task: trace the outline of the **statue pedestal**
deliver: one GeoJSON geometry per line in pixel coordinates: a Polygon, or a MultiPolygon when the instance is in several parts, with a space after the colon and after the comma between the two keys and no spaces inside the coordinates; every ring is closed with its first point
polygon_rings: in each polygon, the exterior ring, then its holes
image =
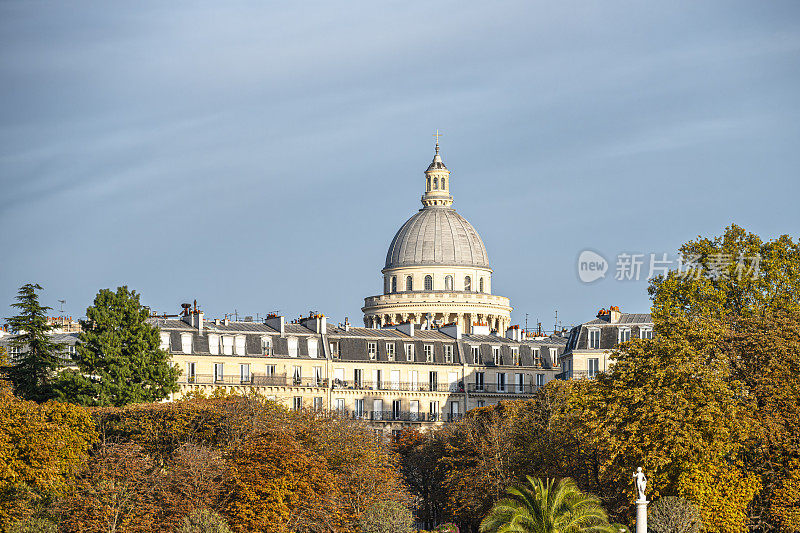
{"type": "Polygon", "coordinates": [[[647,533],[647,506],[649,501],[642,499],[636,501],[636,533],[647,533]]]}

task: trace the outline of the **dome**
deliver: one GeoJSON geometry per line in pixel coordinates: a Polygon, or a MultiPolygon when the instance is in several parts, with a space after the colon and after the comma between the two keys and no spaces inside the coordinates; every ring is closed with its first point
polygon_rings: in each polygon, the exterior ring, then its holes
{"type": "Polygon", "coordinates": [[[387,254],[385,268],[425,265],[446,265],[489,268],[488,256],[483,241],[470,223],[450,207],[434,207],[430,206],[422,209],[414,215],[402,226],[393,239],[387,254]]]}

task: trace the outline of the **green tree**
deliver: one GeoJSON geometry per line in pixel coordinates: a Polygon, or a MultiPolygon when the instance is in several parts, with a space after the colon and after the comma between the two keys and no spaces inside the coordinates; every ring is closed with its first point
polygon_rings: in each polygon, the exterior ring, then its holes
{"type": "Polygon", "coordinates": [[[528,476],[527,483],[513,486],[507,490],[507,496],[496,503],[481,524],[480,529],[481,533],[527,533],[531,532],[544,533],[617,533],[608,522],[608,518],[597,497],[581,492],[571,479],[565,478],[557,482],[551,479],[546,481],[528,476]]]}
{"type": "Polygon", "coordinates": [[[82,330],[74,359],[79,370],[62,372],[57,389],[60,398],[85,405],[118,406],[134,403],[158,401],[178,390],[177,381],[179,370],[170,363],[169,354],[160,348],[159,331],[147,322],[148,312],[140,303],[139,294],[123,285],[114,292],[103,288],[97,295],[92,306],[87,309],[87,319],[81,321],[82,330]]]}
{"type": "Polygon", "coordinates": [[[361,516],[359,521],[360,527],[362,533],[410,533],[414,530],[413,525],[414,521],[412,512],[402,503],[390,500],[377,502],[369,507],[361,516]]]}
{"type": "Polygon", "coordinates": [[[53,328],[47,321],[47,312],[52,308],[40,305],[36,290],[42,290],[41,285],[28,283],[19,289],[17,300],[12,306],[20,310],[20,314],[7,319],[16,337],[11,341],[11,345],[18,349],[21,354],[20,358],[2,369],[13,385],[15,394],[25,399],[41,402],[54,397],[53,380],[56,371],[61,365],[62,346],[51,339],[49,333],[53,328]]]}

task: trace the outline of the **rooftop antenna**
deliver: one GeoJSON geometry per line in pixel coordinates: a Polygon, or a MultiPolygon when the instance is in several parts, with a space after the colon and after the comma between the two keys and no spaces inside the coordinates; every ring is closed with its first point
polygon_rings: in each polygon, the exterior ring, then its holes
{"type": "Polygon", "coordinates": [[[62,317],[64,315],[64,311],[63,306],[66,302],[66,300],[59,299],[58,301],[60,304],[60,309],[59,311],[62,317]]]}
{"type": "Polygon", "coordinates": [[[528,333],[528,318],[529,314],[527,313],[525,313],[525,332],[528,333]]]}
{"type": "Polygon", "coordinates": [[[554,329],[554,333],[558,331],[558,312],[559,311],[555,310],[555,318],[554,329]]]}

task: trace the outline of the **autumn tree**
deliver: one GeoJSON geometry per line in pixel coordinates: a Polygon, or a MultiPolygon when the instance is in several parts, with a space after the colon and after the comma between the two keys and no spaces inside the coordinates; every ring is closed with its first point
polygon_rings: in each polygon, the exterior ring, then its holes
{"type": "Polygon", "coordinates": [[[47,319],[47,312],[52,308],[40,305],[37,291],[43,290],[40,285],[28,283],[19,288],[16,303],[10,304],[19,310],[19,314],[7,319],[12,331],[16,335],[10,342],[20,354],[16,361],[11,361],[9,366],[0,367],[4,374],[13,384],[15,394],[22,398],[41,402],[54,397],[53,382],[56,371],[60,368],[63,349],[60,344],[53,341],[50,335],[52,328],[47,319]]]}
{"type": "Polygon", "coordinates": [[[74,359],[79,371],[66,371],[62,373],[58,385],[59,396],[65,400],[88,405],[119,406],[131,403],[159,401],[178,390],[177,381],[179,370],[170,363],[169,354],[160,348],[159,330],[147,322],[149,313],[140,303],[139,294],[123,286],[114,291],[103,289],[97,294],[93,305],[87,309],[87,319],[81,321],[82,330],[74,359]]]}
{"type": "Polygon", "coordinates": [[[73,483],[78,471],[97,437],[94,422],[88,412],[83,408],[75,405],[50,402],[40,404],[15,398],[8,387],[0,387],[0,531],[12,521],[32,517],[49,506],[54,499],[65,493],[73,483]]]}

